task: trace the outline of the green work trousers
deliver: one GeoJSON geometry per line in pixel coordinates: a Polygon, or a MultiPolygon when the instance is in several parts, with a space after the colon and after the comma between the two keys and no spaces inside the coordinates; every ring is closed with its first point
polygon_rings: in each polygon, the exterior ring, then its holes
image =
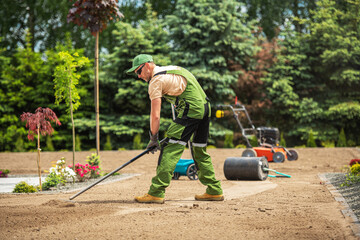
{"type": "Polygon", "coordinates": [[[207,186],[206,193],[213,195],[218,195],[223,194],[220,181],[216,180],[213,166],[210,155],[206,151],[206,145],[208,137],[209,125],[209,114],[206,110],[203,119],[189,119],[175,120],[170,126],[168,130],[168,138],[162,146],[161,149],[156,174],[156,176],[152,178],[152,182],[148,194],[157,197],[164,197],[166,187],[168,187],[172,178],[176,165],[180,158],[185,148],[186,144],[192,135],[194,135],[193,140],[193,157],[198,169],[198,174],[199,180],[203,185],[207,186]]]}

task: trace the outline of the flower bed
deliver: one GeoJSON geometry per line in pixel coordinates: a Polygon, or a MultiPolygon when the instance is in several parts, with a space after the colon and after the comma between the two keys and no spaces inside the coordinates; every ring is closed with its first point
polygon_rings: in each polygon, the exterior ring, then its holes
{"type": "Polygon", "coordinates": [[[7,169],[0,169],[0,177],[8,177],[8,174],[11,172],[7,169]]]}

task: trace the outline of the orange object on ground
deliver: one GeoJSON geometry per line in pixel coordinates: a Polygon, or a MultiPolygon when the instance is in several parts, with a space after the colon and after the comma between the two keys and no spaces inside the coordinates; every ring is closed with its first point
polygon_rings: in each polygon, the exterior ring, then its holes
{"type": "Polygon", "coordinates": [[[287,160],[287,156],[286,152],[283,148],[277,147],[270,148],[264,147],[253,147],[253,148],[257,154],[257,157],[262,157],[262,156],[266,157],[268,162],[270,162],[274,161],[273,158],[274,153],[279,152],[283,153],[284,157],[284,160],[287,160]]]}

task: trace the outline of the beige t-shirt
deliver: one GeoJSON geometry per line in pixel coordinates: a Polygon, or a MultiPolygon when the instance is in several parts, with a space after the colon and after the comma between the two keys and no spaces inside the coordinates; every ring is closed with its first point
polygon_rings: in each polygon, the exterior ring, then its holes
{"type": "MultiPolygon", "coordinates": [[[[177,96],[181,95],[184,91],[186,87],[187,83],[187,79],[182,76],[174,74],[159,74],[151,79],[148,90],[150,100],[157,99],[155,98],[160,98],[164,95],[177,96]]],[[[166,66],[164,67],[156,66],[153,71],[153,76],[157,73],[164,71],[171,70],[180,69],[180,67],[176,66],[166,66]]]]}

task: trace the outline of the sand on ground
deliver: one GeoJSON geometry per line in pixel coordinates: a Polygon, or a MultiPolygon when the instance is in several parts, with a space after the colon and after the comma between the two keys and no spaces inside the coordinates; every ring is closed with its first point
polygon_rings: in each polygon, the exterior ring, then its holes
{"type": "MultiPolygon", "coordinates": [[[[158,154],[148,154],[122,169],[119,173],[133,173],[140,174],[129,179],[93,187],[70,202],[67,200],[77,192],[50,194],[0,194],[0,239],[130,239],[300,239],[358,239],[351,229],[353,219],[342,215],[343,205],[336,201],[318,175],[323,173],[338,172],[354,158],[360,158],[360,150],[353,148],[298,148],[299,160],[280,163],[269,163],[271,168],[283,173],[290,174],[292,178],[268,178],[264,181],[227,181],[224,175],[223,168],[225,159],[229,157],[241,157],[242,149],[209,149],[215,169],[216,176],[221,182],[225,196],[225,202],[206,202],[194,201],[194,195],[204,193],[206,188],[198,181],[189,180],[186,176],[181,176],[179,180],[173,180],[166,191],[165,204],[142,204],[134,202],[134,196],[146,194],[156,170],[158,154]]],[[[37,174],[36,153],[0,153],[0,167],[11,170],[11,174],[37,174]]],[[[107,172],[112,171],[142,152],[134,149],[134,151],[101,151],[102,169],[107,172]]],[[[41,165],[43,170],[48,170],[60,157],[65,157],[69,165],[72,161],[72,152],[41,152],[41,165]]],[[[76,162],[84,163],[90,152],[76,152],[76,162]]],[[[188,150],[184,153],[183,158],[190,158],[188,150]]]]}

